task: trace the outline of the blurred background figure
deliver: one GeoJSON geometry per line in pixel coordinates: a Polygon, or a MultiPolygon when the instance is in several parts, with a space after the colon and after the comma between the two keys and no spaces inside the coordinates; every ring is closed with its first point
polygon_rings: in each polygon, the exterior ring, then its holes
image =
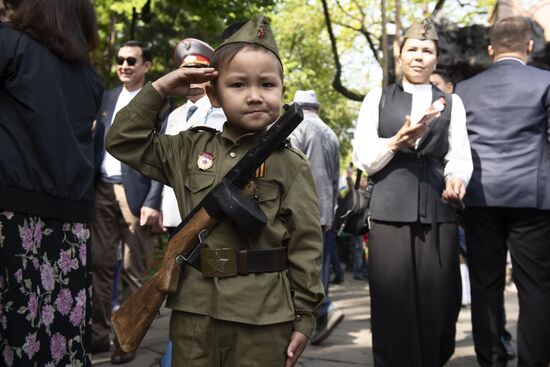
{"type": "Polygon", "coordinates": [[[92,125],[101,100],[102,90],[98,76],[90,63],[89,54],[98,44],[96,16],[90,0],[5,0],[0,3],[2,21],[0,25],[0,134],[0,253],[0,349],[0,365],[21,367],[32,366],[90,366],[91,285],[90,236],[89,224],[93,206],[93,148],[92,125]]]}
{"type": "Polygon", "coordinates": [[[429,78],[430,83],[445,93],[452,94],[454,91],[454,84],[452,80],[447,72],[441,69],[435,69],[432,73],[429,78]]]}
{"type": "Polygon", "coordinates": [[[301,150],[309,159],[319,202],[321,227],[324,235],[323,250],[323,259],[321,271],[321,278],[325,293],[325,297],[318,316],[315,331],[310,340],[312,345],[318,344],[328,337],[333,330],[344,319],[344,314],[331,303],[329,296],[329,287],[331,263],[335,265],[335,277],[343,277],[336,242],[336,234],[332,227],[338,193],[339,173],[339,142],[335,133],[320,119],[319,114],[321,106],[314,90],[297,90],[293,101],[302,107],[304,114],[304,119],[293,132],[290,136],[292,147],[301,150]]]}
{"type": "Polygon", "coordinates": [[[7,22],[9,17],[8,12],[12,10],[11,9],[7,9],[3,2],[3,0],[0,0],[0,22],[7,22]]]}
{"type": "MultiPolygon", "coordinates": [[[[118,111],[128,104],[141,89],[145,82],[145,77],[152,64],[152,52],[140,41],[127,41],[120,46],[115,59],[117,75],[122,85],[105,92],[96,120],[95,144],[96,184],[94,220],[92,225],[93,287],[94,292],[92,338],[92,353],[98,353],[110,351],[110,340],[113,284],[116,291],[119,287],[115,271],[117,251],[122,245],[122,261],[121,276],[123,292],[120,301],[124,301],[128,296],[141,286],[147,274],[148,265],[152,260],[153,251],[156,244],[154,233],[159,231],[162,223],[160,208],[162,185],[153,181],[110,155],[104,148],[104,138],[118,111]]],[[[115,347],[111,355],[111,363],[126,363],[134,358],[136,354],[123,352],[115,338],[115,347]]]]}
{"type": "Polygon", "coordinates": [[[510,252],[513,268],[512,275],[518,291],[519,307],[517,338],[518,366],[548,366],[550,362],[550,236],[550,120],[550,72],[527,65],[534,46],[531,20],[516,16],[499,20],[491,29],[489,53],[494,63],[483,72],[458,84],[456,90],[463,100],[467,113],[467,124],[474,163],[474,170],[465,200],[464,225],[467,245],[472,295],[472,324],[477,360],[481,366],[505,366],[510,354],[503,336],[505,319],[503,311],[507,252],[510,252]]]}
{"type": "MultiPolygon", "coordinates": [[[[221,131],[226,119],[222,109],[212,107],[209,100],[204,91],[205,85],[210,82],[206,82],[201,84],[193,84],[192,88],[201,88],[204,92],[201,94],[189,96],[187,102],[175,109],[169,114],[166,126],[163,130],[164,134],[175,135],[182,131],[197,127],[205,127],[221,131]]],[[[187,38],[180,41],[177,45],[174,51],[174,58],[175,62],[178,67],[200,68],[209,66],[214,50],[210,45],[200,40],[193,38],[187,38]]],[[[168,186],[164,186],[162,196],[162,201],[163,225],[171,236],[174,229],[181,223],[181,219],[175,195],[172,189],[168,186]]]]}

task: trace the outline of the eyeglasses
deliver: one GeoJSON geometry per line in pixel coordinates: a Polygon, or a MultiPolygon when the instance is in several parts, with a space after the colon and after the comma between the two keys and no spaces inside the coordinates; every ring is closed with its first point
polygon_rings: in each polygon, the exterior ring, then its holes
{"type": "Polygon", "coordinates": [[[125,60],[129,66],[133,66],[136,64],[137,60],[135,57],[128,57],[126,58],[122,57],[118,56],[120,57],[116,57],[116,63],[119,65],[123,65],[124,63],[125,60]]]}

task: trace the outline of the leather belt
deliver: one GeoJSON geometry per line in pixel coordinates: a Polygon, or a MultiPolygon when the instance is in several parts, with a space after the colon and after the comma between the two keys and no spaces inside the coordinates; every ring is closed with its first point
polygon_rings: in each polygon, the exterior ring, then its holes
{"type": "Polygon", "coordinates": [[[253,273],[278,272],[288,268],[287,251],[287,247],[281,247],[270,249],[259,249],[237,250],[233,248],[222,248],[218,249],[204,248],[201,251],[201,271],[205,277],[231,277],[239,275],[245,275],[253,273]]]}

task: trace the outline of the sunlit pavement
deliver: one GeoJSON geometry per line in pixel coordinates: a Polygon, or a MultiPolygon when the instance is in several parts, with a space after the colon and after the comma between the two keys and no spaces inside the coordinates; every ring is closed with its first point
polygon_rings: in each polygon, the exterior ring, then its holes
{"type": "MultiPolygon", "coordinates": [[[[301,367],[344,367],[373,366],[370,327],[370,315],[368,289],[367,282],[354,280],[350,273],[346,273],[345,283],[338,285],[331,285],[330,295],[333,301],[345,314],[345,319],[321,345],[308,347],[297,365],[301,367]]],[[[124,366],[147,367],[157,367],[165,348],[168,337],[169,310],[164,307],[147,334],[138,351],[136,359],[124,366]]],[[[470,307],[462,307],[457,325],[456,348],[454,356],[446,367],[476,367],[470,320],[470,307]]],[[[507,320],[507,329],[514,335],[513,347],[516,348],[515,340],[516,324],[518,312],[517,297],[514,287],[508,287],[505,293],[507,320]]],[[[110,366],[109,353],[94,355],[93,365],[110,366]]],[[[515,360],[509,366],[516,366],[515,360]]]]}

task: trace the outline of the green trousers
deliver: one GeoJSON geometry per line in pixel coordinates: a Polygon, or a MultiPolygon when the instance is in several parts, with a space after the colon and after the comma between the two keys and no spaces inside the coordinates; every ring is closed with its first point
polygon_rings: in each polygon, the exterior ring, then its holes
{"type": "Polygon", "coordinates": [[[283,367],[286,357],[286,350],[290,341],[292,330],[291,322],[267,325],[255,325],[219,320],[208,316],[177,311],[172,311],[170,322],[170,336],[173,346],[172,366],[199,367],[283,367]]]}

